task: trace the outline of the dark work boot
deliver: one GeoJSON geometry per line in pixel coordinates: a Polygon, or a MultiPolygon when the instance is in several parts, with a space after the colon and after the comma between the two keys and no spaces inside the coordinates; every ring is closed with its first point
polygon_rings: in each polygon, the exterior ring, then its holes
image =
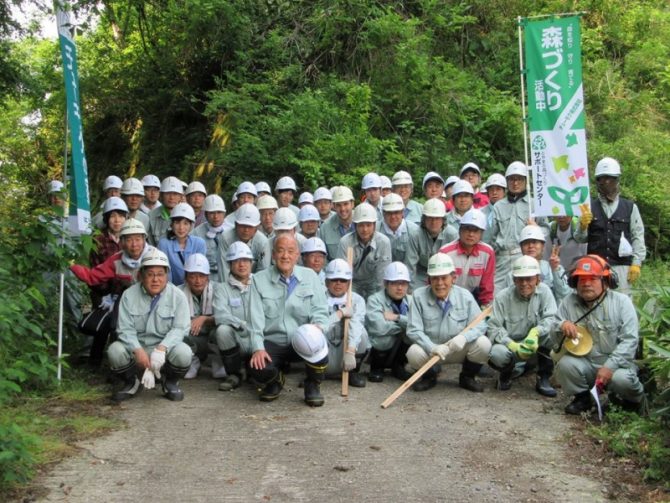
{"type": "Polygon", "coordinates": [[[437,372],[432,368],[425,372],[422,376],[420,380],[413,384],[412,389],[418,392],[426,391],[434,387],[437,383],[437,372]]]}
{"type": "Polygon", "coordinates": [[[506,391],[510,389],[512,384],[512,377],[515,366],[513,359],[508,365],[500,370],[497,383],[497,389],[502,391],[506,391]]]}
{"type": "Polygon", "coordinates": [[[459,377],[459,387],[475,392],[483,392],[483,387],[475,378],[483,364],[478,364],[465,359],[462,366],[462,370],[459,377]]]}
{"type": "Polygon", "coordinates": [[[384,367],[387,359],[389,355],[389,351],[380,351],[372,348],[370,354],[370,371],[368,375],[368,380],[371,382],[383,382],[384,376],[384,367]]]}
{"type": "Polygon", "coordinates": [[[277,370],[274,378],[270,382],[266,383],[260,391],[260,395],[259,397],[260,401],[269,402],[276,400],[279,396],[284,384],[285,380],[284,375],[282,371],[277,370]]]}
{"type": "Polygon", "coordinates": [[[306,362],[305,364],[306,378],[304,382],[304,400],[307,405],[314,407],[318,407],[324,405],[324,399],[320,391],[320,385],[323,380],[328,361],[327,357],[320,361],[315,363],[306,362]]]}
{"type": "Polygon", "coordinates": [[[119,402],[127,400],[132,398],[141,391],[142,385],[137,375],[137,368],[135,362],[133,361],[125,367],[117,369],[113,369],[112,371],[124,384],[123,388],[112,395],[112,400],[119,402]]]}
{"type": "Polygon", "coordinates": [[[360,372],[360,370],[365,354],[360,355],[356,355],[356,368],[348,373],[348,382],[350,386],[355,387],[361,388],[366,386],[366,378],[360,372]]]}
{"type": "Polygon", "coordinates": [[[169,362],[166,362],[164,366],[164,377],[162,383],[162,389],[166,398],[172,401],[182,401],[184,397],[183,391],[179,388],[179,379],[184,377],[189,368],[187,367],[182,368],[174,366],[169,362]]]}
{"type": "Polygon", "coordinates": [[[575,395],[571,403],[566,406],[565,411],[566,414],[579,415],[583,412],[588,412],[592,408],[592,404],[590,395],[589,391],[584,391],[575,395]]]}
{"type": "Polygon", "coordinates": [[[557,392],[550,383],[549,379],[553,373],[554,367],[554,363],[549,354],[549,349],[541,347],[538,351],[538,366],[535,390],[540,394],[547,397],[557,397],[557,392]]]}
{"type": "Polygon", "coordinates": [[[242,362],[239,346],[231,349],[223,351],[220,351],[223,365],[228,375],[222,381],[219,386],[219,390],[224,391],[230,391],[235,389],[240,386],[242,373],[241,374],[242,362]]]}

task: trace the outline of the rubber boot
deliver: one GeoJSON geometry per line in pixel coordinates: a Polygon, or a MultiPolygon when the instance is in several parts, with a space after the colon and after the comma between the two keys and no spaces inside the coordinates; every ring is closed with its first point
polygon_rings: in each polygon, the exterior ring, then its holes
{"type": "Polygon", "coordinates": [[[366,378],[360,373],[360,369],[364,358],[365,358],[365,354],[356,356],[356,366],[354,370],[348,372],[348,382],[350,386],[355,387],[361,388],[366,386],[366,378]]]}
{"type": "Polygon", "coordinates": [[[327,364],[327,358],[322,359],[324,360],[314,363],[306,362],[305,366],[306,376],[304,383],[304,400],[307,405],[314,407],[318,407],[324,405],[324,399],[320,391],[320,385],[323,380],[327,364]]]}
{"type": "Polygon", "coordinates": [[[484,390],[483,386],[476,380],[476,376],[481,368],[483,364],[478,364],[465,359],[462,365],[462,370],[459,377],[459,387],[475,392],[483,392],[484,390]]]}
{"type": "Polygon", "coordinates": [[[132,398],[142,390],[142,385],[137,375],[137,368],[135,362],[133,361],[125,367],[112,370],[113,374],[121,380],[124,384],[123,388],[112,395],[112,400],[119,402],[127,400],[132,398]]]}
{"type": "Polygon", "coordinates": [[[557,391],[554,389],[549,380],[554,371],[554,363],[549,354],[549,349],[541,347],[538,351],[538,366],[535,389],[540,395],[553,398],[557,396],[557,391]]]}
{"type": "Polygon", "coordinates": [[[565,411],[566,414],[579,415],[583,412],[588,412],[592,408],[592,404],[590,395],[590,391],[584,391],[575,395],[571,403],[566,406],[565,411]]]}
{"type": "MultiPolygon", "coordinates": [[[[501,391],[506,391],[510,389],[512,384],[512,377],[514,372],[515,366],[514,359],[505,367],[499,369],[499,374],[497,384],[497,389],[501,391]]],[[[492,366],[493,368],[497,367],[492,366]]]]}
{"type": "Polygon", "coordinates": [[[418,392],[426,391],[434,387],[437,383],[437,373],[435,369],[431,368],[423,374],[420,380],[413,384],[412,389],[418,392]]]}
{"type": "Polygon", "coordinates": [[[97,369],[101,366],[103,359],[105,349],[108,341],[109,333],[105,332],[103,333],[98,333],[93,336],[93,342],[91,346],[89,355],[88,364],[91,369],[97,369]]]}
{"type": "Polygon", "coordinates": [[[384,369],[386,361],[389,356],[390,351],[380,351],[372,348],[370,354],[370,371],[368,375],[368,380],[371,382],[383,382],[384,376],[384,369]]]}
{"type": "Polygon", "coordinates": [[[164,377],[162,381],[162,389],[166,398],[172,401],[182,401],[184,397],[183,391],[179,388],[179,379],[184,377],[189,368],[187,367],[182,368],[173,366],[170,362],[166,362],[163,368],[164,372],[164,377]]]}
{"type": "Polygon", "coordinates": [[[228,374],[220,384],[219,386],[219,390],[224,391],[230,391],[235,389],[240,386],[242,374],[241,372],[242,366],[242,360],[239,347],[234,347],[234,348],[220,352],[223,366],[228,374]]]}

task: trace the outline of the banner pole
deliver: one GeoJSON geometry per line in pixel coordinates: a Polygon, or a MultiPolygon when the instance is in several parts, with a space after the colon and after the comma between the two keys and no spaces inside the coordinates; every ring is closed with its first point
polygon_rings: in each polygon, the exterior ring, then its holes
{"type": "MultiPolygon", "coordinates": [[[[64,288],[65,274],[61,271],[60,275],[59,296],[58,336],[57,363],[57,380],[60,385],[62,378],[62,364],[63,342],[63,329],[64,307],[64,288]]],[[[69,129],[67,112],[66,110],[65,119],[64,154],[64,160],[63,177],[66,193],[69,194],[69,184],[70,182],[68,174],[68,139],[69,129]]],[[[63,207],[63,215],[61,218],[61,228],[60,245],[62,249],[65,245],[65,231],[67,233],[65,211],[63,207]]]]}
{"type": "Polygon", "coordinates": [[[522,16],[517,17],[518,31],[519,59],[519,64],[521,91],[521,99],[523,132],[524,154],[525,163],[529,171],[528,175],[526,178],[526,187],[529,203],[529,215],[533,217],[533,198],[531,194],[531,181],[532,171],[530,168],[528,148],[528,132],[526,108],[525,100],[526,96],[525,81],[525,70],[523,62],[522,24],[522,16]]]}

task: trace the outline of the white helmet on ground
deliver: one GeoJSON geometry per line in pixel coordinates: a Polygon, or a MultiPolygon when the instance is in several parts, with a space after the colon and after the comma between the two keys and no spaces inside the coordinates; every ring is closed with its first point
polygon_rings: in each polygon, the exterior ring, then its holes
{"type": "Polygon", "coordinates": [[[250,203],[246,203],[239,207],[235,212],[235,223],[237,224],[256,227],[261,224],[260,217],[260,213],[258,209],[255,205],[250,203]]]}
{"type": "Polygon", "coordinates": [[[486,184],[487,190],[489,187],[496,186],[501,187],[507,189],[507,184],[504,176],[498,173],[494,173],[487,179],[486,184]]]}
{"type": "Polygon", "coordinates": [[[275,189],[276,191],[291,190],[297,193],[297,187],[295,182],[292,178],[288,176],[284,176],[279,179],[276,184],[275,189]]]}
{"type": "Polygon", "coordinates": [[[382,184],[381,178],[375,173],[368,173],[363,177],[361,185],[361,189],[364,190],[376,188],[381,188],[382,184]]]}
{"type": "Polygon", "coordinates": [[[186,260],[184,264],[184,271],[188,273],[199,273],[207,275],[211,274],[210,273],[210,267],[209,262],[205,255],[200,253],[196,253],[189,256],[186,260]]]}
{"type": "Polygon", "coordinates": [[[160,191],[163,193],[171,192],[174,193],[183,194],[184,192],[182,182],[177,178],[173,176],[168,176],[161,182],[160,191]]]}
{"type": "Polygon", "coordinates": [[[486,230],[487,224],[487,219],[483,212],[477,209],[473,208],[465,213],[461,218],[459,223],[459,227],[466,226],[471,226],[476,227],[482,230],[486,230]]]}
{"type": "Polygon", "coordinates": [[[325,270],[325,275],[326,279],[344,279],[348,281],[352,279],[352,272],[351,268],[347,262],[343,259],[337,258],[329,262],[325,270]]]}
{"type": "Polygon", "coordinates": [[[546,238],[541,228],[537,225],[526,225],[521,231],[519,237],[519,245],[525,241],[530,240],[535,240],[543,242],[546,242],[546,238]]]}
{"type": "Polygon", "coordinates": [[[325,243],[320,238],[316,237],[312,237],[305,240],[301,247],[301,254],[317,252],[324,253],[322,254],[327,255],[327,251],[325,243]]]}
{"type": "Polygon", "coordinates": [[[512,267],[512,277],[529,277],[536,276],[541,274],[540,269],[539,262],[533,257],[524,255],[518,258],[513,262],[512,267]]]}
{"type": "Polygon", "coordinates": [[[620,165],[618,161],[610,157],[605,157],[598,162],[595,169],[595,178],[602,176],[621,177],[621,169],[620,165]]]}
{"type": "Polygon", "coordinates": [[[406,265],[401,262],[392,262],[385,268],[383,277],[384,281],[401,281],[410,282],[410,274],[408,269],[406,265]]]}
{"type": "Polygon", "coordinates": [[[194,211],[192,207],[186,203],[179,203],[171,210],[170,215],[170,219],[184,218],[187,219],[193,223],[195,222],[195,215],[194,211]]]}
{"type": "Polygon", "coordinates": [[[259,211],[262,210],[273,209],[277,210],[279,208],[276,200],[273,196],[269,195],[263,195],[256,201],[256,206],[259,211]]]}
{"type": "Polygon", "coordinates": [[[155,266],[160,266],[165,267],[168,271],[170,268],[169,261],[167,257],[163,252],[156,248],[152,248],[141,258],[140,268],[155,266]]]}
{"type": "Polygon", "coordinates": [[[516,175],[526,177],[528,177],[528,168],[523,162],[519,161],[513,161],[507,168],[505,174],[505,178],[516,175]]]}
{"type": "Polygon", "coordinates": [[[264,193],[271,194],[272,190],[268,183],[264,181],[260,181],[255,184],[255,187],[257,194],[264,193]]]}
{"type": "Polygon", "coordinates": [[[226,252],[225,259],[228,262],[230,262],[241,259],[248,259],[253,261],[254,257],[252,252],[248,245],[240,241],[236,241],[230,245],[226,252]]]}
{"type": "Polygon", "coordinates": [[[206,196],[207,195],[207,191],[205,187],[201,182],[197,181],[192,181],[187,187],[185,193],[187,195],[198,192],[202,193],[206,196]]]}
{"type": "Polygon", "coordinates": [[[472,186],[468,181],[464,180],[460,180],[454,183],[451,195],[452,198],[459,194],[467,193],[466,194],[474,195],[474,190],[472,186]]]}
{"type": "Polygon", "coordinates": [[[406,171],[401,170],[395,173],[392,178],[392,186],[401,185],[413,185],[413,180],[410,174],[406,171]]]}
{"type": "Polygon", "coordinates": [[[298,202],[299,205],[304,203],[313,204],[314,200],[313,195],[309,192],[304,192],[300,194],[298,202]]]}
{"type": "Polygon", "coordinates": [[[206,197],[204,203],[204,212],[226,212],[225,204],[223,200],[220,196],[215,194],[211,194],[206,197]]]}
{"type": "Polygon", "coordinates": [[[103,215],[113,211],[128,213],[128,208],[125,202],[120,197],[112,196],[105,200],[103,204],[103,209],[102,211],[103,215]]]}
{"type": "Polygon", "coordinates": [[[103,191],[105,191],[109,189],[121,189],[123,182],[120,177],[113,175],[109,175],[105,180],[103,186],[103,191]]]}
{"type": "Polygon", "coordinates": [[[449,274],[455,272],[455,268],[452,260],[450,256],[446,254],[438,252],[431,257],[428,262],[427,269],[427,276],[441,276],[449,274]]]}
{"type": "Polygon", "coordinates": [[[377,211],[373,206],[365,202],[358,205],[354,210],[352,219],[354,224],[363,223],[377,223],[377,211]]]}
{"type": "Polygon", "coordinates": [[[120,192],[123,195],[135,195],[144,196],[144,186],[140,180],[136,178],[130,177],[123,181],[123,183],[120,192]]]}
{"type": "Polygon", "coordinates": [[[324,187],[321,187],[317,188],[313,195],[313,198],[314,202],[321,200],[327,200],[332,201],[332,196],[331,192],[328,188],[324,187]]]}
{"type": "Polygon", "coordinates": [[[307,204],[300,209],[298,215],[298,220],[300,223],[310,221],[319,221],[320,217],[319,213],[315,206],[311,204],[307,204]]]}
{"type": "Polygon", "coordinates": [[[141,181],[143,185],[144,188],[151,187],[161,188],[161,182],[159,178],[155,175],[150,174],[144,176],[141,181]]]}
{"type": "Polygon", "coordinates": [[[423,216],[428,217],[444,218],[446,214],[446,209],[444,203],[440,199],[436,198],[432,198],[425,202],[423,206],[422,213],[423,216]]]}
{"type": "Polygon", "coordinates": [[[382,212],[395,212],[404,210],[404,204],[401,196],[395,193],[391,193],[383,198],[382,203],[382,212]]]}
{"type": "Polygon", "coordinates": [[[332,194],[332,203],[339,203],[343,202],[354,201],[354,197],[352,192],[350,188],[345,186],[334,186],[331,192],[332,194]]]}
{"type": "Polygon", "coordinates": [[[315,363],[324,359],[328,354],[328,344],[324,335],[317,325],[310,324],[305,324],[298,327],[298,328],[291,338],[291,343],[293,348],[298,355],[309,363],[315,363]]]}
{"type": "Polygon", "coordinates": [[[478,165],[472,162],[468,162],[461,168],[460,173],[461,178],[465,172],[469,170],[475,171],[480,177],[481,175],[481,171],[478,165]]]}
{"type": "Polygon", "coordinates": [[[120,236],[140,234],[146,237],[147,233],[144,226],[141,221],[131,218],[125,221],[122,227],[120,232],[120,236]]]}
{"type": "Polygon", "coordinates": [[[258,196],[258,192],[255,185],[252,183],[248,181],[243,181],[245,182],[240,183],[236,191],[236,193],[239,197],[240,194],[247,193],[252,195],[256,198],[258,196]]]}
{"type": "Polygon", "coordinates": [[[273,230],[290,230],[295,228],[298,224],[298,222],[295,213],[289,208],[284,207],[277,210],[273,218],[273,230]]]}
{"type": "Polygon", "coordinates": [[[381,177],[380,175],[381,184],[381,188],[384,189],[392,189],[392,184],[391,180],[387,176],[383,175],[381,177]]]}

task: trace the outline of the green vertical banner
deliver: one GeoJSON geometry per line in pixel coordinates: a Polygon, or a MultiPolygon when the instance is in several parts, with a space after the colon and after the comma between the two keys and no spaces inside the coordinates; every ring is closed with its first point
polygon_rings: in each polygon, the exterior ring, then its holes
{"type": "Polygon", "coordinates": [[[62,10],[57,1],[56,12],[60,45],[63,64],[67,103],[67,120],[70,133],[71,146],[70,167],[70,181],[69,224],[73,234],[89,233],[91,220],[87,166],[84,147],[83,132],[79,94],[79,85],[76,47],[70,29],[71,25],[68,13],[62,10]]]}
{"type": "Polygon", "coordinates": [[[589,200],[589,181],[587,159],[580,37],[580,17],[574,16],[533,20],[523,19],[526,75],[533,195],[534,200],[533,213],[538,216],[580,215],[579,205],[589,200]]]}

